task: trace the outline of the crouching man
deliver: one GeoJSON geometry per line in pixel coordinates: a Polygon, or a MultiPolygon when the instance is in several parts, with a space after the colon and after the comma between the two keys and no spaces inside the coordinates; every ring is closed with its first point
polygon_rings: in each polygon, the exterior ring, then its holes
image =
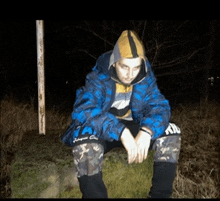
{"type": "Polygon", "coordinates": [[[72,114],[72,122],[69,128],[62,136],[62,141],[67,145],[73,147],[74,162],[83,198],[108,198],[106,187],[102,179],[103,154],[115,147],[121,145],[126,149],[128,156],[128,163],[142,163],[147,157],[149,149],[155,150],[152,184],[149,195],[150,198],[169,198],[172,193],[172,186],[175,175],[181,144],[180,129],[173,123],[169,123],[170,115],[170,107],[168,102],[160,92],[157,86],[155,77],[145,53],[143,44],[135,33],[129,30],[124,30],[119,38],[113,50],[103,54],[99,57],[93,70],[87,75],[85,86],[77,90],[76,97],[72,114]]]}

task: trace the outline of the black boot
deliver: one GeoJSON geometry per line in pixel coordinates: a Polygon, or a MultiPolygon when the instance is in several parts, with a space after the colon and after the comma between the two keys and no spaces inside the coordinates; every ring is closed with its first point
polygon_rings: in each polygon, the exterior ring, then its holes
{"type": "Polygon", "coordinates": [[[174,177],[175,179],[176,167],[176,163],[164,162],[155,162],[154,164],[153,171],[152,186],[149,193],[149,198],[170,198],[170,197],[172,193],[173,183],[174,177]]]}
{"type": "Polygon", "coordinates": [[[80,189],[82,193],[82,198],[106,198],[108,197],[106,188],[104,183],[102,179],[102,172],[98,172],[100,173],[90,176],[85,175],[79,178],[78,178],[80,189]]]}

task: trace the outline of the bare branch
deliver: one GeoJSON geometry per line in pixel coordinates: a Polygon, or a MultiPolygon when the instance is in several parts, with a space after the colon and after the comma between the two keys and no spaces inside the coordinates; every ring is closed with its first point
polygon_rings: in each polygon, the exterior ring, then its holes
{"type": "Polygon", "coordinates": [[[152,61],[152,65],[154,65],[154,63],[158,54],[158,51],[160,47],[159,46],[157,40],[155,40],[155,52],[154,57],[152,61]]]}
{"type": "Polygon", "coordinates": [[[187,59],[189,59],[187,60],[191,59],[191,57],[192,57],[197,53],[202,50],[206,48],[206,46],[201,48],[200,48],[191,53],[191,55],[189,55],[187,59]]]}
{"type": "Polygon", "coordinates": [[[146,28],[147,20],[145,20],[143,29],[142,33],[142,37],[141,38],[143,42],[143,40],[146,28]]]}
{"type": "Polygon", "coordinates": [[[189,20],[186,20],[182,23],[175,29],[173,30],[175,31],[171,32],[173,33],[168,36],[164,38],[164,40],[168,40],[167,39],[172,37],[173,35],[179,31],[179,29],[183,27],[189,20]]]}
{"type": "Polygon", "coordinates": [[[204,70],[204,67],[200,68],[194,69],[193,70],[185,69],[180,71],[180,70],[175,71],[171,72],[169,71],[165,73],[155,75],[156,77],[160,77],[174,75],[186,73],[193,73],[198,72],[204,70]]]}
{"type": "Polygon", "coordinates": [[[137,28],[138,33],[140,31],[140,27],[141,27],[144,21],[142,20],[141,19],[138,23],[137,28]]]}
{"type": "Polygon", "coordinates": [[[134,22],[134,20],[130,20],[131,24],[132,23],[134,30],[136,30],[136,26],[134,22]]]}
{"type": "Polygon", "coordinates": [[[91,57],[95,59],[96,61],[97,59],[98,58],[87,51],[88,50],[82,49],[78,49],[78,51],[83,52],[87,54],[91,57]]]}
{"type": "Polygon", "coordinates": [[[89,23],[85,20],[84,21],[84,22],[87,26],[90,31],[91,29],[89,23]]]}
{"type": "Polygon", "coordinates": [[[76,28],[85,30],[86,31],[91,33],[100,39],[104,41],[108,44],[112,46],[113,48],[114,46],[114,44],[113,44],[104,38],[100,36],[100,35],[93,31],[94,30],[83,28],[85,27],[76,26],[76,28]]]}
{"type": "Polygon", "coordinates": [[[174,66],[175,65],[182,63],[185,61],[189,60],[190,59],[197,53],[202,50],[206,48],[207,47],[204,47],[200,48],[188,54],[174,59],[168,62],[160,63],[160,65],[155,68],[158,69],[162,69],[174,66]]]}

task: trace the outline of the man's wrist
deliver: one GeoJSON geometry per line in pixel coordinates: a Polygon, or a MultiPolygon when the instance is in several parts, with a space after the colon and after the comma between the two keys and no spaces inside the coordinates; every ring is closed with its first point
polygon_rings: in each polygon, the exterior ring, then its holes
{"type": "Polygon", "coordinates": [[[144,128],[146,127],[141,127],[140,130],[143,131],[148,134],[152,137],[153,133],[148,129],[144,128]]]}
{"type": "Polygon", "coordinates": [[[122,135],[121,133],[120,139],[125,138],[125,136],[129,135],[130,134],[131,134],[129,129],[126,127],[123,129],[122,135]]]}

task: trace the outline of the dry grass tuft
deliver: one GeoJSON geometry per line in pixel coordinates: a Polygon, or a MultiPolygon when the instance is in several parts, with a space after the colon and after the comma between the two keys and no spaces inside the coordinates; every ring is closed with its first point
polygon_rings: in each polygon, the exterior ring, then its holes
{"type": "MultiPolygon", "coordinates": [[[[30,131],[38,129],[38,111],[35,109],[33,104],[25,103],[20,103],[15,100],[11,97],[6,96],[1,102],[1,125],[2,141],[3,147],[7,148],[15,147],[21,140],[24,133],[30,131]]],[[[70,114],[63,113],[62,113],[54,108],[46,111],[46,125],[47,130],[54,129],[66,129],[71,122],[71,118],[70,114]]]]}
{"type": "Polygon", "coordinates": [[[220,165],[219,158],[219,136],[220,126],[219,122],[220,116],[220,107],[219,103],[211,102],[207,101],[199,104],[181,105],[173,110],[172,116],[172,120],[176,122],[180,126],[182,133],[182,145],[181,151],[177,173],[174,183],[174,190],[173,197],[196,198],[219,198],[219,185],[220,181],[219,174],[219,169],[220,165]]]}

